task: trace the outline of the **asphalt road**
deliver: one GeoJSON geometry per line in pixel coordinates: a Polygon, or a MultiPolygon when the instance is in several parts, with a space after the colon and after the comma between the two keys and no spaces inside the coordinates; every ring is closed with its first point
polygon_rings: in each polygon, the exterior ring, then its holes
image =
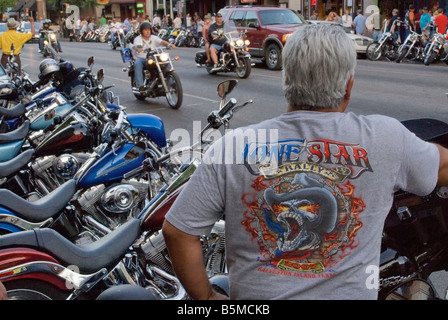
{"type": "MultiPolygon", "coordinates": [[[[205,121],[209,112],[216,109],[220,103],[216,90],[219,81],[236,77],[235,73],[223,73],[213,76],[208,74],[205,69],[197,68],[193,58],[199,48],[178,48],[170,50],[170,54],[179,56],[180,60],[174,63],[175,68],[181,79],[184,93],[183,106],[178,110],[171,110],[164,97],[139,101],[130,92],[130,80],[122,69],[128,65],[122,62],[119,50],[112,50],[106,43],[84,43],[62,42],[63,52],[61,56],[79,67],[85,66],[89,56],[94,56],[96,60],[94,70],[105,69],[105,85],[114,84],[113,92],[120,97],[121,104],[127,107],[129,112],[142,112],[154,114],[164,119],[168,135],[175,128],[193,129],[193,121],[205,121]]],[[[351,102],[348,110],[361,114],[377,113],[391,116],[401,120],[423,117],[448,121],[448,100],[445,95],[448,90],[448,66],[444,64],[426,66],[422,64],[406,63],[399,64],[383,61],[374,62],[362,59],[358,59],[351,102]]],[[[254,103],[246,107],[234,116],[231,126],[237,127],[261,121],[281,114],[287,109],[281,86],[281,71],[272,71],[258,65],[253,68],[249,79],[240,79],[238,85],[231,95],[241,102],[253,99],[254,103]]],[[[37,44],[26,44],[21,55],[25,70],[37,79],[38,63],[44,58],[37,51],[37,44]]]]}
{"type": "MultiPolygon", "coordinates": [[[[120,103],[127,107],[129,113],[152,113],[162,118],[168,136],[176,129],[181,128],[192,132],[195,120],[204,125],[208,114],[219,107],[219,98],[216,93],[217,83],[230,78],[236,78],[235,74],[230,73],[211,76],[203,69],[198,69],[194,61],[195,52],[202,50],[197,48],[177,48],[170,51],[171,56],[177,55],[181,58],[173,64],[182,81],[184,99],[182,107],[177,110],[170,109],[165,98],[148,99],[144,101],[137,101],[130,91],[130,80],[122,69],[128,65],[122,62],[119,50],[113,50],[105,43],[84,43],[62,42],[62,56],[78,67],[86,66],[88,56],[94,56],[96,60],[94,70],[103,68],[105,72],[105,85],[116,85],[112,90],[120,99],[120,103]]],[[[360,114],[383,114],[402,120],[418,118],[434,118],[448,122],[448,100],[446,96],[448,89],[448,66],[444,64],[426,66],[410,62],[398,64],[384,61],[373,62],[365,59],[358,59],[352,96],[348,110],[360,114]]],[[[258,65],[253,68],[249,79],[242,79],[229,97],[233,97],[242,102],[253,99],[254,103],[239,111],[232,120],[231,127],[238,127],[261,121],[281,114],[287,109],[281,87],[281,71],[272,71],[258,65]]],[[[39,62],[44,58],[38,52],[38,44],[26,44],[21,55],[23,67],[33,79],[37,79],[39,62]]],[[[443,290],[447,289],[448,277],[445,272],[440,272],[432,277],[440,295],[444,296],[443,290]]]]}

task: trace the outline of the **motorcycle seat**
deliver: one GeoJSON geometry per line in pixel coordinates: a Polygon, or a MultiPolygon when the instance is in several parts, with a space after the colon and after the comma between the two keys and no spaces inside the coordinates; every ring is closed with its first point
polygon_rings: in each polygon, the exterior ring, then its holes
{"type": "Polygon", "coordinates": [[[30,129],[30,124],[29,120],[26,120],[20,127],[12,131],[0,134],[0,144],[12,142],[22,140],[26,137],[30,129]]]}
{"type": "Polygon", "coordinates": [[[413,119],[409,120],[402,121],[402,123],[406,128],[412,132],[418,137],[426,141],[438,142],[439,139],[444,136],[448,133],[448,124],[442,121],[434,119],[413,119]]]}
{"type": "Polygon", "coordinates": [[[136,219],[128,221],[107,235],[96,241],[85,245],[79,246],[71,242],[53,229],[45,228],[19,232],[5,235],[1,237],[1,248],[18,247],[26,247],[44,251],[50,254],[60,262],[67,266],[72,265],[77,267],[81,273],[91,273],[96,272],[103,268],[110,266],[118,261],[132,244],[138,236],[140,231],[140,220],[136,219]]]}
{"type": "Polygon", "coordinates": [[[65,207],[76,192],[76,180],[71,179],[45,196],[35,201],[29,201],[24,199],[7,189],[0,189],[0,206],[1,206],[10,210],[20,217],[31,222],[41,222],[49,218],[54,216],[58,213],[65,207]]]}
{"type": "Polygon", "coordinates": [[[10,160],[0,163],[0,178],[8,177],[9,176],[15,173],[27,164],[31,159],[34,153],[34,149],[30,149],[23,152],[18,155],[14,158],[10,160]]]}
{"type": "Polygon", "coordinates": [[[18,104],[11,108],[6,108],[0,107],[0,116],[2,116],[7,119],[16,118],[21,116],[25,114],[26,110],[26,108],[24,104],[18,103],[20,104],[18,104]]]}

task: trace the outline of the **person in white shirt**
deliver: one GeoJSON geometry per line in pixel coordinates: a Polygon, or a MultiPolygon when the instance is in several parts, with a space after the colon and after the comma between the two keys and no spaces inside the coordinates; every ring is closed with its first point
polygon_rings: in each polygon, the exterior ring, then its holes
{"type": "Polygon", "coordinates": [[[115,39],[115,35],[118,31],[122,25],[119,21],[118,23],[116,18],[113,18],[112,22],[110,23],[109,27],[111,34],[111,40],[110,38],[111,43],[113,43],[115,39]]]}
{"type": "Polygon", "coordinates": [[[158,47],[163,46],[168,46],[175,47],[168,42],[160,38],[152,33],[152,25],[148,22],[143,22],[140,26],[139,30],[141,34],[135,38],[132,47],[131,47],[134,59],[135,59],[134,66],[134,71],[136,86],[138,89],[144,82],[144,78],[143,73],[146,62],[146,58],[147,54],[144,49],[149,49],[154,50],[158,47]]]}
{"type": "Polygon", "coordinates": [[[182,24],[182,19],[181,21],[180,15],[177,15],[175,19],[173,20],[174,28],[179,29],[177,28],[181,28],[182,24]]]}
{"type": "Polygon", "coordinates": [[[345,13],[342,17],[342,26],[345,28],[349,28],[347,29],[352,30],[353,19],[351,15],[350,14],[350,10],[346,8],[345,13]]]}
{"type": "Polygon", "coordinates": [[[157,14],[156,14],[153,20],[153,26],[161,28],[160,27],[162,26],[162,22],[159,15],[157,14]]]}

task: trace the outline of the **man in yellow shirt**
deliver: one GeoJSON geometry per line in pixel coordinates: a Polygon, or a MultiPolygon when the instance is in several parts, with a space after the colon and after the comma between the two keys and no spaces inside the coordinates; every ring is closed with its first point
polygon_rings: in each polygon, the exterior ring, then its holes
{"type": "Polygon", "coordinates": [[[8,19],[7,22],[8,31],[0,34],[0,48],[2,52],[1,63],[3,67],[6,67],[9,56],[11,52],[11,47],[13,43],[14,47],[14,52],[15,60],[18,65],[18,69],[19,75],[21,72],[21,63],[19,54],[24,44],[29,40],[35,35],[35,31],[34,20],[32,17],[28,17],[28,20],[31,24],[31,33],[20,33],[15,30],[19,27],[20,23],[13,18],[8,19]]]}

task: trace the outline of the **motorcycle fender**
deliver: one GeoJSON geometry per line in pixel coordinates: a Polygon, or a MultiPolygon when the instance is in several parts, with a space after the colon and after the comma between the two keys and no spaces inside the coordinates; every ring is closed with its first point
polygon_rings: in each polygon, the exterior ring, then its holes
{"type": "Polygon", "coordinates": [[[0,221],[4,222],[0,222],[0,231],[3,230],[9,233],[13,233],[23,231],[23,229],[22,229],[17,226],[10,223],[9,224],[8,218],[12,218],[16,217],[16,215],[7,209],[5,208],[0,207],[0,221]]]}
{"type": "Polygon", "coordinates": [[[59,262],[51,256],[43,252],[28,248],[19,247],[17,248],[11,248],[0,250],[0,280],[4,283],[14,280],[28,278],[39,280],[52,284],[62,290],[68,290],[68,289],[65,283],[61,278],[45,273],[26,273],[20,276],[20,272],[23,268],[20,266],[35,262],[46,262],[60,264],[59,262]]]}
{"type": "MultiPolygon", "coordinates": [[[[147,231],[152,229],[153,231],[161,229],[167,213],[171,207],[183,188],[181,185],[179,188],[172,193],[154,209],[153,213],[149,217],[143,221],[142,228],[147,231]]],[[[162,196],[163,192],[153,199],[154,201],[158,201],[158,197],[162,196]]]]}
{"type": "Polygon", "coordinates": [[[153,141],[161,148],[168,146],[167,145],[166,136],[164,128],[164,124],[162,120],[158,117],[154,115],[148,114],[130,114],[126,117],[132,127],[142,131],[153,141]]]}

